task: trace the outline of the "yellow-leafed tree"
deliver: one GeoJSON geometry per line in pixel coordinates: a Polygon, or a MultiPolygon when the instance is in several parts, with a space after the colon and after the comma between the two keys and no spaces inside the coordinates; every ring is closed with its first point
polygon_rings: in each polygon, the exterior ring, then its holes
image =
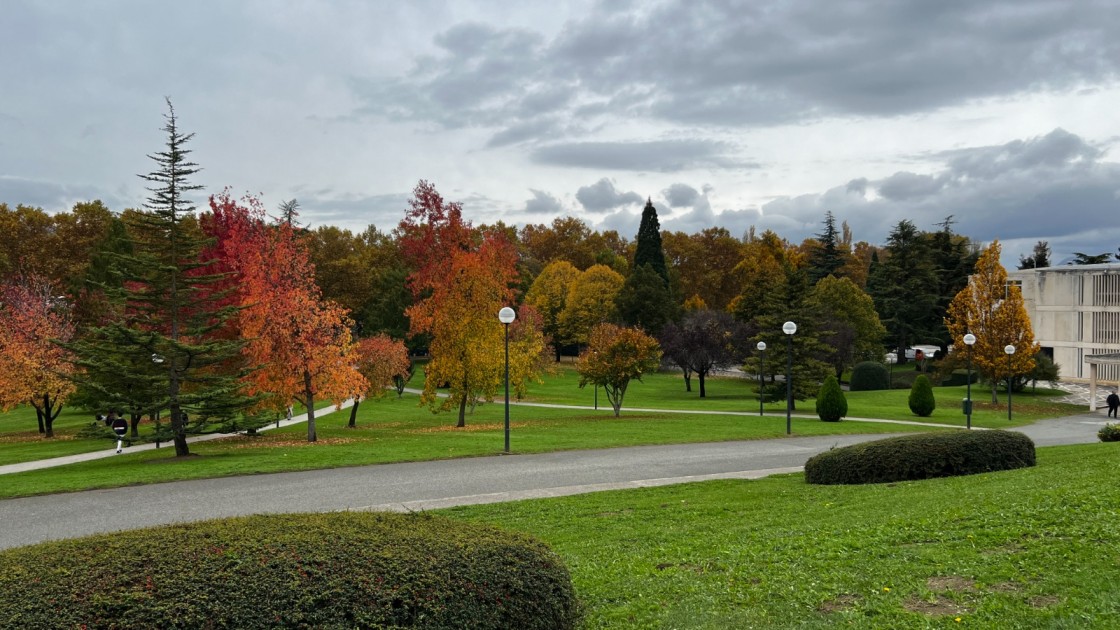
{"type": "Polygon", "coordinates": [[[968,352],[962,337],[970,331],[977,339],[972,348],[972,366],[992,385],[992,403],[998,402],[995,385],[1011,376],[1026,374],[1035,367],[1034,357],[1040,349],[1035,340],[1019,286],[1008,285],[1006,269],[1000,264],[1001,245],[994,240],[981,254],[967,286],[958,293],[949,306],[945,322],[953,340],[953,352],[968,352]],[[1014,345],[1015,351],[1009,358],[1005,351],[1006,345],[1014,345]]]}

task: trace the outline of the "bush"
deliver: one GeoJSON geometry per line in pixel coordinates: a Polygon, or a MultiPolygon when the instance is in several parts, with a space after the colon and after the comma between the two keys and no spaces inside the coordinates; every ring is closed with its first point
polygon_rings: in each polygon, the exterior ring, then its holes
{"type": "Polygon", "coordinates": [[[916,378],[912,387],[908,400],[910,410],[915,414],[921,417],[927,417],[931,415],[935,408],[936,404],[931,385],[928,378],[923,374],[916,378]]]}
{"type": "MultiPolygon", "coordinates": [[[[941,383],[942,386],[964,386],[968,384],[969,374],[966,369],[954,369],[941,383]]],[[[972,383],[978,383],[979,373],[974,369],[971,374],[972,383]]]]}
{"type": "Polygon", "coordinates": [[[278,627],[332,628],[411,627],[438,628],[573,628],[577,621],[577,606],[567,569],[548,547],[524,535],[423,514],[351,513],[264,515],[155,528],[41,544],[0,552],[0,617],[11,627],[273,628],[278,627]]]}
{"type": "Polygon", "coordinates": [[[1006,431],[981,431],[973,430],[930,433],[895,437],[831,450],[809,459],[805,466],[806,481],[815,484],[863,484],[915,480],[973,474],[1033,466],[1035,462],[1035,444],[1022,433],[1006,431]]]}
{"type": "Polygon", "coordinates": [[[1098,432],[1098,437],[1101,442],[1116,442],[1120,441],[1120,425],[1114,424],[1105,424],[1098,432]]]}
{"type": "Polygon", "coordinates": [[[853,369],[850,380],[849,391],[865,391],[889,389],[889,373],[887,367],[877,362],[871,361],[866,361],[857,364],[853,369]]]}
{"type": "Polygon", "coordinates": [[[822,421],[831,422],[838,422],[847,415],[848,407],[846,399],[835,376],[830,375],[825,380],[818,394],[816,401],[816,413],[822,421]]]}

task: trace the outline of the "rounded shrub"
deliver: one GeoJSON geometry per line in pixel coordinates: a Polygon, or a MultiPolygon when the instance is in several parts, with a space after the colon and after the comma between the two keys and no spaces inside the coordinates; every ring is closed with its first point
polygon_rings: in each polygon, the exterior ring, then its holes
{"type": "Polygon", "coordinates": [[[524,535],[424,514],[353,513],[262,515],[162,527],[39,544],[0,552],[0,618],[12,627],[32,628],[125,627],[152,628],[372,628],[376,627],[471,628],[573,628],[578,621],[577,604],[567,569],[548,547],[524,535]]]}
{"type": "Polygon", "coordinates": [[[929,379],[923,374],[917,377],[912,385],[908,401],[910,410],[915,414],[921,417],[927,417],[931,415],[935,408],[936,404],[931,385],[929,379]]]}
{"type": "Polygon", "coordinates": [[[844,394],[835,376],[829,375],[824,382],[817,396],[816,403],[816,413],[822,421],[831,422],[840,421],[848,413],[848,405],[844,394]]]}
{"type": "Polygon", "coordinates": [[[1028,467],[1035,465],[1035,447],[1031,439],[1022,433],[1007,431],[979,431],[975,430],[929,433],[895,437],[835,449],[813,456],[805,465],[806,482],[817,484],[868,484],[956,476],[1028,467]]]}
{"type": "Polygon", "coordinates": [[[872,361],[865,361],[855,365],[850,378],[850,391],[888,390],[890,385],[888,368],[880,363],[872,361]]]}
{"type": "Polygon", "coordinates": [[[1105,424],[1098,432],[1098,437],[1101,442],[1116,442],[1120,441],[1120,425],[1116,424],[1105,424]]]}

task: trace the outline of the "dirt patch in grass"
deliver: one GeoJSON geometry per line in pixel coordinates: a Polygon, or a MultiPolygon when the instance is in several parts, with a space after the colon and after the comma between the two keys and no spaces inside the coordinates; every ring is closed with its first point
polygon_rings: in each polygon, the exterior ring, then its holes
{"type": "Polygon", "coordinates": [[[927,579],[927,587],[933,591],[947,591],[968,592],[975,591],[975,582],[961,576],[934,576],[927,579]]]}
{"type": "Polygon", "coordinates": [[[1023,586],[1015,582],[1001,582],[990,586],[988,590],[998,593],[1019,593],[1023,591],[1023,586]]]}
{"type": "Polygon", "coordinates": [[[827,614],[848,611],[854,609],[862,599],[858,595],[848,594],[844,594],[823,602],[817,607],[818,611],[827,614]]]}
{"type": "Polygon", "coordinates": [[[7,444],[37,442],[66,441],[77,440],[77,435],[71,434],[55,433],[52,438],[47,438],[36,431],[35,432],[17,433],[9,433],[0,435],[0,444],[7,444]]]}
{"type": "Polygon", "coordinates": [[[1050,607],[1058,604],[1062,601],[1059,597],[1050,595],[1044,595],[1040,596],[1035,596],[1028,599],[1028,604],[1036,609],[1050,607]]]}
{"type": "Polygon", "coordinates": [[[958,615],[967,612],[964,608],[946,598],[936,595],[931,599],[922,599],[915,596],[908,597],[903,603],[903,608],[910,612],[914,612],[930,616],[939,616],[958,615]]]}

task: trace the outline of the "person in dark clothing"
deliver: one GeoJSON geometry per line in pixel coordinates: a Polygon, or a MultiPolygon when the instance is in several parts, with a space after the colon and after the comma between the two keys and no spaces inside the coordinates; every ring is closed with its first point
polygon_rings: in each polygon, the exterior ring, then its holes
{"type": "Polygon", "coordinates": [[[1115,390],[1105,399],[1108,407],[1108,417],[1116,418],[1118,413],[1118,409],[1120,409],[1120,394],[1119,396],[1115,390]]]}
{"type": "Polygon", "coordinates": [[[127,420],[117,415],[112,421],[111,428],[118,437],[116,452],[118,454],[122,453],[123,439],[128,429],[128,424],[127,420]]]}

